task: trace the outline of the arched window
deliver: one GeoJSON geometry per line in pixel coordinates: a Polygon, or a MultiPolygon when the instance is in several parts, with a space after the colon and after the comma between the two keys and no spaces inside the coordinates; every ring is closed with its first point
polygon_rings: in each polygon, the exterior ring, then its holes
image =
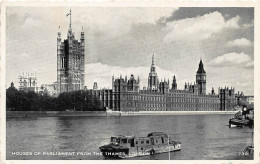
{"type": "Polygon", "coordinates": [[[61,68],[63,68],[63,57],[61,57],[61,68]]]}

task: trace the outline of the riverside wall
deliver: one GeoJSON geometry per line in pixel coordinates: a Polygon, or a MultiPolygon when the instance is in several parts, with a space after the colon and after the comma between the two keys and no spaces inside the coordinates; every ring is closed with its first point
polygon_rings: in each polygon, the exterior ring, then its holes
{"type": "Polygon", "coordinates": [[[97,117],[116,116],[129,116],[148,115],[189,115],[208,114],[234,114],[238,111],[149,111],[129,112],[109,111],[7,111],[6,113],[6,117],[9,118],[29,117],[77,117],[81,116],[86,117],[97,117]]]}

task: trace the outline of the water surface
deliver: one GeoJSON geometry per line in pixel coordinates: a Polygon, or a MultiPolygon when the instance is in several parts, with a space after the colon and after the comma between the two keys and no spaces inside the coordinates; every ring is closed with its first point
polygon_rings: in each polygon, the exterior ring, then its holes
{"type": "MultiPolygon", "coordinates": [[[[7,138],[7,159],[48,159],[101,160],[105,158],[99,154],[99,147],[109,142],[110,137],[114,135],[125,135],[146,136],[151,132],[165,132],[171,135],[173,139],[182,143],[182,147],[181,151],[175,152],[171,152],[170,157],[173,160],[222,160],[245,159],[237,154],[242,152],[245,147],[250,144],[252,139],[249,133],[253,129],[245,128],[228,128],[228,120],[233,115],[226,115],[216,114],[214,115],[172,115],[150,116],[96,117],[45,117],[23,118],[7,118],[7,128],[6,132],[7,138]],[[43,155],[42,152],[80,152],[85,154],[79,155],[74,154],[68,155],[43,155]],[[39,151],[40,155],[35,154],[31,155],[12,155],[12,152],[27,152],[35,153],[39,151]]],[[[131,158],[141,160],[169,160],[169,153],[164,153],[150,156],[131,158]]]]}

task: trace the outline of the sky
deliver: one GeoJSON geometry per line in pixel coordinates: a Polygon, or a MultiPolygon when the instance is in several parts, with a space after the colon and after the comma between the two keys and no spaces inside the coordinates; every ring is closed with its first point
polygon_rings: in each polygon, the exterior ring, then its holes
{"type": "Polygon", "coordinates": [[[154,8],[148,7],[142,8],[128,7],[76,7],[70,8],[60,7],[7,7],[6,32],[6,88],[13,81],[18,88],[18,76],[23,72],[36,73],[39,87],[42,84],[50,84],[57,81],[57,34],[59,25],[62,39],[66,39],[70,18],[65,16],[71,8],[72,15],[72,30],[78,40],[82,27],[85,34],[85,84],[89,88],[93,88],[93,83],[97,82],[99,88],[111,88],[112,82],[112,76],[119,77],[121,73],[123,78],[132,74],[136,77],[140,75],[140,88],[147,87],[147,81],[153,54],[155,55],[155,64],[160,81],[169,79],[171,84],[174,74],[177,80],[178,89],[183,89],[185,82],[194,83],[200,59],[202,59],[207,76],[207,94],[213,86],[217,92],[218,87],[234,87],[236,92],[241,91],[248,95],[254,95],[254,8],[248,8],[180,8],[154,8]]]}

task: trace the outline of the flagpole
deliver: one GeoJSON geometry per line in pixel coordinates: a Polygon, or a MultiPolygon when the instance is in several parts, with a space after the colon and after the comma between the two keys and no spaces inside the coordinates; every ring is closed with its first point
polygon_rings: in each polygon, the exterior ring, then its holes
{"type": "Polygon", "coordinates": [[[70,29],[71,27],[71,8],[70,10],[70,29]]]}

